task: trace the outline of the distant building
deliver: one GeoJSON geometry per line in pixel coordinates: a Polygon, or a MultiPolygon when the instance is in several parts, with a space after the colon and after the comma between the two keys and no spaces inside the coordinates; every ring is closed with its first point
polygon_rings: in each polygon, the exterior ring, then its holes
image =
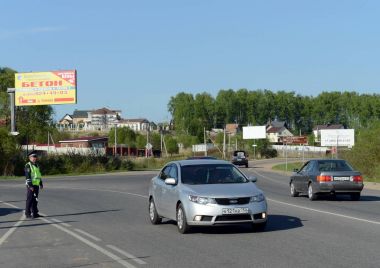
{"type": "Polygon", "coordinates": [[[321,130],[325,130],[344,129],[344,126],[341,124],[326,124],[322,125],[316,125],[313,129],[313,133],[315,138],[315,142],[320,142],[321,130]]]}
{"type": "Polygon", "coordinates": [[[91,124],[94,128],[98,128],[99,130],[112,128],[114,126],[118,124],[120,119],[121,119],[121,111],[119,110],[111,110],[106,108],[103,108],[96,110],[91,113],[91,124]]]}
{"type": "Polygon", "coordinates": [[[72,117],[73,119],[73,123],[78,125],[81,124],[85,127],[91,124],[91,116],[92,110],[74,110],[72,117]]]}
{"type": "Polygon", "coordinates": [[[97,149],[102,148],[106,148],[108,144],[108,137],[81,137],[77,138],[64,140],[59,140],[60,147],[65,148],[65,147],[82,148],[95,148],[97,149]]]}
{"type": "Polygon", "coordinates": [[[238,132],[239,125],[235,123],[229,123],[231,124],[226,124],[226,133],[228,133],[232,135],[233,136],[237,134],[238,132]]]}
{"type": "Polygon", "coordinates": [[[66,126],[69,126],[73,124],[73,119],[71,115],[67,114],[66,115],[62,117],[62,118],[59,122],[59,124],[66,126]]]}
{"type": "Polygon", "coordinates": [[[151,126],[150,123],[147,119],[143,118],[141,119],[121,119],[117,124],[118,127],[127,127],[135,131],[145,131],[149,130],[150,131],[154,129],[152,128],[151,130],[151,126]]]}
{"type": "Polygon", "coordinates": [[[275,121],[268,123],[266,130],[268,140],[272,143],[282,143],[283,141],[283,137],[295,136],[287,129],[287,127],[286,122],[275,121]]]}

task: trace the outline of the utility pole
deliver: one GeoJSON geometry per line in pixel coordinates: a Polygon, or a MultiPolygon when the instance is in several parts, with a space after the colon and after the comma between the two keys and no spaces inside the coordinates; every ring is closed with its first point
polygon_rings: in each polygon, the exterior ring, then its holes
{"type": "Polygon", "coordinates": [[[160,134],[161,139],[160,143],[161,155],[162,157],[163,149],[163,131],[161,130],[160,132],[161,136],[160,134]]]}
{"type": "Polygon", "coordinates": [[[226,128],[224,128],[223,144],[223,159],[226,159],[226,128]]]}
{"type": "Polygon", "coordinates": [[[207,150],[206,135],[206,131],[204,126],[204,140],[205,152],[205,156],[207,156],[207,150]]]}
{"type": "Polygon", "coordinates": [[[114,144],[114,153],[115,151],[114,155],[116,158],[117,150],[117,126],[115,123],[115,130],[114,137],[115,135],[114,144]]]}

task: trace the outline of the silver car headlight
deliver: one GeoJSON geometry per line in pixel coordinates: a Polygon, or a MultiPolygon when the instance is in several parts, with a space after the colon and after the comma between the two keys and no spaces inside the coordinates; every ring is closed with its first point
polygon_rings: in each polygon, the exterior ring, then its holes
{"type": "Polygon", "coordinates": [[[261,193],[260,194],[253,196],[250,198],[250,202],[261,202],[265,200],[265,196],[261,193]]]}
{"type": "Polygon", "coordinates": [[[208,204],[215,204],[216,202],[214,198],[203,197],[191,195],[189,195],[189,200],[196,203],[205,205],[208,204]]]}

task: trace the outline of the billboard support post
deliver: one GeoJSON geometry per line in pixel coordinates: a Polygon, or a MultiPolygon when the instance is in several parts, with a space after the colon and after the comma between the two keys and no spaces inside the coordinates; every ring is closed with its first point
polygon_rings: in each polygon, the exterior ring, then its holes
{"type": "Polygon", "coordinates": [[[16,121],[15,104],[15,88],[8,88],[7,91],[10,97],[10,102],[11,120],[11,129],[10,134],[15,136],[19,134],[16,130],[16,121]]]}

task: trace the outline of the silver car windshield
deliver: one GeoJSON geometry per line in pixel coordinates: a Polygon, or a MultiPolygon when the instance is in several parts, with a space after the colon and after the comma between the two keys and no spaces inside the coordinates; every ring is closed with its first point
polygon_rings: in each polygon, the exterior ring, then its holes
{"type": "Polygon", "coordinates": [[[202,165],[190,165],[181,167],[181,182],[184,184],[193,184],[191,185],[200,184],[215,184],[238,183],[245,183],[249,182],[244,176],[237,168],[232,165],[224,164],[206,164],[202,165]]]}

